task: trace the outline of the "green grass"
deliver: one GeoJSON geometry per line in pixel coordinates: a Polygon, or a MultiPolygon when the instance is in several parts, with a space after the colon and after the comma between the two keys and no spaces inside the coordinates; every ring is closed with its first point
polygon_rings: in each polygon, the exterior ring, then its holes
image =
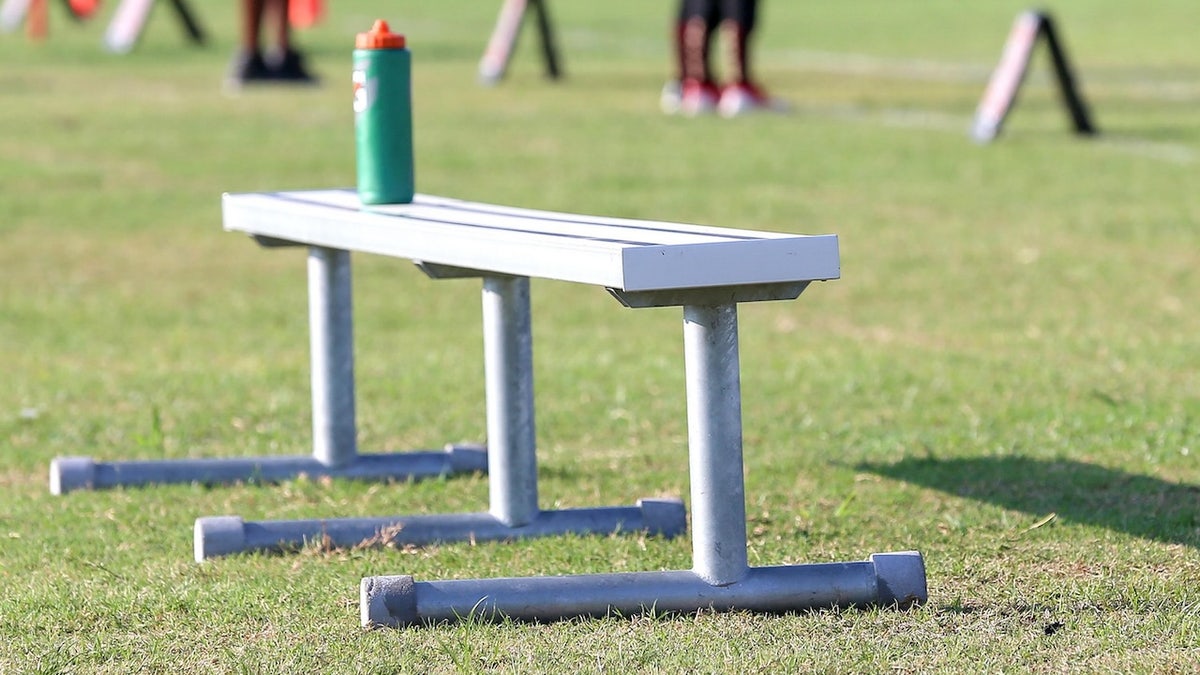
{"type": "MultiPolygon", "coordinates": [[[[196,7],[213,39],[205,50],[187,47],[161,7],[137,52],[123,57],[102,52],[102,24],[70,25],[55,2],[49,42],[0,35],[0,643],[0,672],[347,672],[510,671],[793,672],[1193,672],[1200,667],[1200,313],[1200,124],[1200,59],[1193,48],[1200,11],[1192,0],[1162,0],[1142,9],[1114,0],[1060,0],[1053,9],[1103,135],[1088,141],[1071,136],[1040,54],[1002,140],[986,148],[969,143],[965,130],[1020,2],[769,2],[756,54],[764,81],[796,106],[794,115],[729,121],[662,117],[656,93],[668,71],[666,7],[637,1],[554,3],[568,79],[548,85],[528,38],[503,86],[476,86],[475,66],[498,7],[475,0],[389,3],[392,23],[409,34],[415,57],[418,186],[424,192],[551,209],[840,236],[843,279],[811,287],[800,300],[740,309],[750,558],[755,565],[861,559],[875,551],[918,549],[927,557],[930,603],[914,610],[823,611],[784,616],[709,614],[363,632],[356,597],[362,576],[408,572],[420,580],[688,568],[689,538],[571,537],[514,543],[329,551],[191,562],[191,524],[197,516],[232,514],[258,519],[475,511],[487,507],[487,481],[479,476],[401,485],[308,481],[229,487],[169,486],[50,497],[45,472],[54,456],[83,454],[102,459],[307,454],[310,434],[303,256],[265,250],[220,229],[220,193],[354,184],[348,51],[382,4],[344,0],[317,29],[300,35],[324,86],[223,94],[219,82],[236,36],[232,2],[196,7]]],[[[631,503],[642,496],[688,495],[679,310],[624,310],[597,288],[533,281],[541,503],[563,507],[631,503]]],[[[369,451],[428,448],[484,436],[477,281],[431,282],[404,261],[359,256],[354,269],[361,447],[369,451]]]]}

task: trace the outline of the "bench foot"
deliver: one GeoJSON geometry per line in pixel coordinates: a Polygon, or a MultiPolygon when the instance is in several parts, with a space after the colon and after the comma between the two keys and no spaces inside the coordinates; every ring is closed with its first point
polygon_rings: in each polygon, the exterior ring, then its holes
{"type": "Polygon", "coordinates": [[[459,621],[466,619],[494,621],[506,618],[530,621],[652,613],[690,613],[702,610],[727,611],[789,612],[817,608],[861,606],[908,606],[928,600],[923,558],[918,551],[874,554],[867,561],[749,568],[739,581],[721,586],[710,584],[693,571],[644,572],[550,577],[506,578],[417,582],[409,575],[365,577],[360,584],[360,610],[363,627],[387,626],[398,627],[459,621]]]}
{"type": "Polygon", "coordinates": [[[404,480],[439,476],[463,472],[487,472],[486,449],[481,446],[450,445],[443,451],[427,451],[356,455],[352,462],[338,467],[328,466],[309,456],[293,456],[246,458],[219,458],[141,461],[97,462],[88,457],[59,457],[51,462],[49,480],[51,493],[57,495],[76,490],[89,490],[128,486],[194,482],[217,484],[254,480],[273,482],[294,478],[298,476],[350,478],[364,480],[404,480]]]}
{"type": "Polygon", "coordinates": [[[686,511],[681,499],[644,499],[630,507],[609,507],[540,511],[528,525],[512,527],[488,513],[437,514],[433,515],[246,522],[236,516],[205,517],[196,520],[194,528],[194,552],[197,563],[215,557],[250,551],[280,551],[317,541],[339,548],[352,547],[363,543],[409,545],[427,545],[440,542],[509,540],[567,534],[603,534],[644,531],[666,537],[678,536],[686,531],[686,511]]]}

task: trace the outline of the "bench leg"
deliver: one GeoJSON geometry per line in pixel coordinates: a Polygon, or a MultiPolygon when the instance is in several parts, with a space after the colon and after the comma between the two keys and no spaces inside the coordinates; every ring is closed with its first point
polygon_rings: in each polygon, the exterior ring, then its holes
{"type": "Polygon", "coordinates": [[[364,627],[404,627],[475,620],[499,621],[508,618],[527,621],[550,621],[580,617],[631,616],[649,612],[691,614],[701,611],[744,611],[782,613],[814,608],[908,605],[925,597],[913,597],[911,579],[920,578],[920,592],[924,594],[924,569],[920,553],[913,552],[872,554],[866,561],[750,568],[739,582],[723,586],[709,584],[692,571],[662,571],[538,577],[519,577],[420,582],[407,575],[365,577],[360,583],[360,619],[364,627]]]}
{"type": "MultiPolygon", "coordinates": [[[[425,545],[439,542],[504,540],[557,535],[646,531],[666,538],[686,532],[686,510],[679,499],[642,499],[635,506],[582,508],[541,511],[538,506],[531,319],[529,280],[523,277],[484,276],[482,298],[488,434],[487,462],[490,504],[489,512],[380,517],[247,522],[235,516],[199,518],[194,525],[194,553],[197,561],[244,551],[289,549],[317,540],[339,548],[367,542],[425,545]]],[[[332,393],[342,391],[353,398],[352,378],[347,369],[338,369],[338,351],[330,345],[349,340],[349,318],[326,317],[325,303],[313,300],[314,373],[327,372],[328,383],[318,387],[314,378],[314,409],[323,401],[333,415],[338,401],[332,393]],[[318,368],[318,354],[323,354],[322,367],[318,368]],[[332,335],[318,340],[318,333],[332,335]]],[[[332,277],[328,285],[349,294],[348,280],[344,285],[322,265],[315,284],[332,277]]],[[[334,295],[323,286],[311,294],[316,298],[334,295]]]]}
{"type": "Polygon", "coordinates": [[[421,582],[407,575],[367,577],[360,583],[360,616],[363,626],[404,626],[455,621],[468,617],[489,620],[505,618],[542,621],[585,616],[627,615],[640,612],[751,611],[783,612],[830,606],[909,605],[927,599],[923,557],[916,551],[874,554],[866,561],[750,568],[747,561],[740,388],[736,303],[723,305],[683,307],[693,534],[693,570],[421,582]]]}
{"type": "Polygon", "coordinates": [[[537,517],[538,509],[532,346],[529,279],[524,277],[489,277],[483,279],[482,303],[485,362],[490,512],[497,520],[513,528],[527,525],[537,517]]]}
{"type": "Polygon", "coordinates": [[[633,506],[597,507],[540,511],[528,525],[510,527],[488,512],[270,521],[245,521],[237,516],[204,517],[196,520],[194,526],[194,555],[197,562],[232,554],[251,551],[288,551],[315,542],[335,548],[346,548],[363,545],[421,546],[469,540],[475,542],[502,541],[553,536],[573,533],[582,535],[645,531],[652,535],[668,537],[682,534],[687,519],[682,501],[671,499],[641,499],[633,506]]]}
{"type": "MultiPolygon", "coordinates": [[[[357,451],[356,437],[351,268],[350,252],[313,246],[308,251],[308,283],[313,424],[313,448],[311,457],[296,456],[97,462],[88,457],[58,457],[50,465],[50,490],[54,495],[79,490],[171,483],[230,483],[253,480],[272,481],[288,480],[301,474],[370,480],[406,480],[457,473],[486,470],[486,451],[480,446],[449,446],[443,451],[422,451],[360,455],[357,451]]],[[[202,518],[196,529],[196,541],[207,540],[202,518]]],[[[224,544],[210,542],[204,550],[224,550],[224,544]]]]}
{"type": "Polygon", "coordinates": [[[737,313],[735,304],[719,306],[685,306],[684,311],[684,341],[687,402],[694,572],[708,583],[722,586],[739,581],[748,572],[741,416],[740,370],[737,313]]]}
{"type": "Polygon", "coordinates": [[[310,247],[308,254],[308,288],[311,364],[313,457],[325,466],[336,467],[354,463],[357,456],[353,338],[352,282],[350,252],[319,247],[310,247]]]}

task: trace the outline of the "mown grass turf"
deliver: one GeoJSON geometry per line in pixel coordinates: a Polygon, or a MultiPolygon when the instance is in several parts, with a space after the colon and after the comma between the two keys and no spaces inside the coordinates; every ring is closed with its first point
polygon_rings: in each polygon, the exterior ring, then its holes
{"type": "MultiPolygon", "coordinates": [[[[1197,355],[1200,229],[1200,60],[1194,51],[1195,2],[1061,1],[1053,10],[1102,134],[1086,141],[1072,136],[1040,54],[1002,139],[985,148],[967,140],[968,122],[1021,3],[766,2],[756,57],[764,82],[794,105],[793,115],[736,120],[666,118],[657,111],[657,91],[670,72],[666,8],[635,1],[553,4],[568,79],[547,84],[528,33],[506,82],[491,90],[475,85],[475,66],[498,7],[473,0],[380,3],[344,0],[316,30],[300,34],[323,86],[222,92],[221,77],[236,38],[234,4],[196,7],[213,40],[204,50],[185,47],[167,9],[159,8],[138,51],[117,57],[101,50],[102,24],[71,25],[54,4],[49,42],[0,37],[0,524],[0,669],[6,672],[853,671],[1191,672],[1200,667],[1200,362],[1197,355]],[[364,575],[399,573],[434,579],[688,568],[690,539],[568,537],[516,543],[325,551],[190,562],[194,518],[228,513],[263,519],[484,510],[487,480],[477,475],[401,486],[304,480],[232,487],[169,486],[50,497],[45,472],[53,456],[81,454],[103,459],[306,454],[310,437],[304,263],[295,251],[267,252],[220,228],[220,193],[354,184],[349,75],[351,37],[380,12],[409,35],[415,58],[418,188],[424,192],[542,208],[840,236],[843,279],[813,286],[797,301],[740,308],[750,559],[754,565],[860,559],[875,551],[918,549],[927,557],[931,601],[919,609],[823,611],[784,616],[706,614],[365,632],[358,627],[357,584],[364,575]]],[[[679,310],[624,310],[597,288],[533,281],[541,501],[547,508],[629,503],[649,495],[688,496],[679,310]]],[[[361,256],[354,261],[360,444],[367,451],[440,447],[445,441],[484,440],[477,281],[431,282],[405,262],[361,256]]]]}

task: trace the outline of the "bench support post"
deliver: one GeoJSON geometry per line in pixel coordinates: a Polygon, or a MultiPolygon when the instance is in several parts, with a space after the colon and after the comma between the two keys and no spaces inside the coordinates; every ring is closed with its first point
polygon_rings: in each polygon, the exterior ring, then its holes
{"type": "Polygon", "coordinates": [[[308,250],[308,287],[311,363],[313,457],[325,466],[338,467],[353,463],[357,455],[356,434],[352,291],[350,252],[313,246],[308,250]]]}
{"type": "Polygon", "coordinates": [[[684,306],[684,341],[687,402],[694,572],[709,584],[721,586],[739,581],[748,572],[742,443],[739,345],[736,303],[717,306],[684,306]]]}
{"type": "Polygon", "coordinates": [[[512,528],[527,525],[537,517],[538,507],[532,345],[529,280],[525,277],[484,276],[482,293],[488,442],[489,453],[488,464],[491,515],[512,528]]]}

